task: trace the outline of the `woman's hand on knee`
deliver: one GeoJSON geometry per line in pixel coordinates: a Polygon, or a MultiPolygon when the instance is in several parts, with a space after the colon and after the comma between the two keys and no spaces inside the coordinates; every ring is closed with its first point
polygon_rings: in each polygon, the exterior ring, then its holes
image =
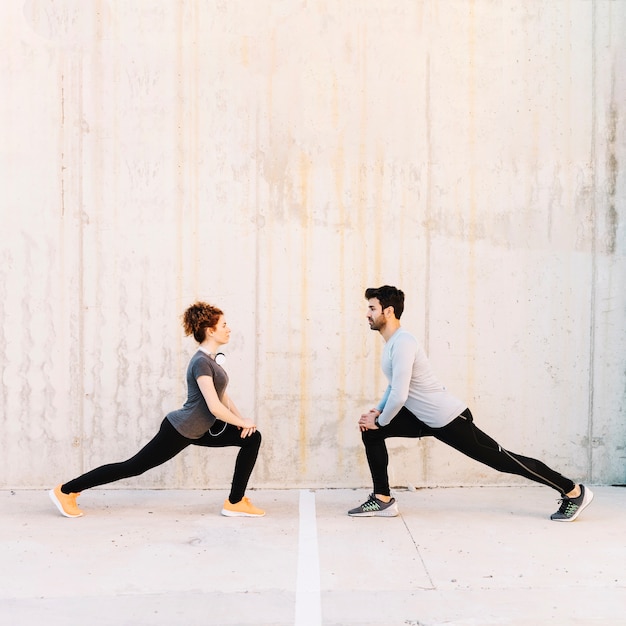
{"type": "Polygon", "coordinates": [[[241,430],[241,438],[246,438],[246,437],[250,436],[256,432],[256,425],[252,424],[251,426],[242,427],[241,430]]]}

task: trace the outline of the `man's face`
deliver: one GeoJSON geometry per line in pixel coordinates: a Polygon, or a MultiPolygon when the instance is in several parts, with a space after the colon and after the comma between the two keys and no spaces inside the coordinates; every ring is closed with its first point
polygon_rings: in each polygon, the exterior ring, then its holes
{"type": "Polygon", "coordinates": [[[367,312],[366,316],[371,329],[379,331],[383,329],[386,324],[386,319],[383,312],[381,304],[377,298],[373,298],[368,300],[367,312]]]}

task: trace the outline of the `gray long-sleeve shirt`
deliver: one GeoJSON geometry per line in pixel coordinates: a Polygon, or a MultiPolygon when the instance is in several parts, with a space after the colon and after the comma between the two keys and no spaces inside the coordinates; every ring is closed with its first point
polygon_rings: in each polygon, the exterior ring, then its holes
{"type": "Polygon", "coordinates": [[[404,406],[429,427],[437,428],[445,426],[465,410],[467,405],[446,390],[434,374],[424,350],[410,333],[400,327],[386,342],[381,359],[382,370],[390,383],[377,407],[381,412],[378,421],[381,426],[387,425],[404,406]]]}

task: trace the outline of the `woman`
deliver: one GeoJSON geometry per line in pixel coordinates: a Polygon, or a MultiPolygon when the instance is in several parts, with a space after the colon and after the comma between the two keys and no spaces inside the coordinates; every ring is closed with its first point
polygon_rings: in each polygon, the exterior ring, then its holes
{"type": "Polygon", "coordinates": [[[230,331],[221,310],[204,302],[195,302],[183,314],[183,325],[186,335],[193,335],[199,345],[198,351],[192,356],[187,369],[188,398],[182,408],[171,412],[165,417],[158,432],[152,440],[133,457],[123,462],[104,465],[68,482],[61,484],[49,492],[50,498],[65,517],[78,517],[84,515],[75,502],[80,492],[94,487],[141,474],[168,461],[190,445],[213,447],[239,446],[229,498],[225,500],[221,513],[226,516],[261,517],[264,511],[254,506],[244,494],[259,451],[261,436],[253,421],[243,417],[226,392],[229,377],[215,359],[220,347],[229,342],[230,331]]]}

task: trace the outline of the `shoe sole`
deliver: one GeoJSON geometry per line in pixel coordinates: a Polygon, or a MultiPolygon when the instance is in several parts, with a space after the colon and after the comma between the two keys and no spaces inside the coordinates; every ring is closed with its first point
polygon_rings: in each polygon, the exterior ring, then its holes
{"type": "Polygon", "coordinates": [[[395,517],[399,515],[399,511],[397,509],[391,510],[386,509],[381,511],[364,512],[358,513],[352,513],[348,512],[348,515],[352,517],[395,517]]]}
{"type": "Polygon", "coordinates": [[[585,486],[585,495],[582,503],[572,517],[565,519],[552,519],[552,521],[561,522],[571,522],[575,521],[580,514],[587,508],[592,501],[594,497],[594,495],[592,491],[585,486]]]}
{"type": "Polygon", "coordinates": [[[230,511],[226,509],[222,509],[221,514],[228,517],[261,517],[265,516],[265,511],[261,514],[257,514],[241,512],[230,511]]]}
{"type": "Polygon", "coordinates": [[[58,499],[53,489],[48,492],[50,498],[57,508],[62,515],[69,518],[74,518],[78,517],[83,516],[82,512],[76,515],[72,515],[66,512],[63,508],[62,504],[58,499]]]}

